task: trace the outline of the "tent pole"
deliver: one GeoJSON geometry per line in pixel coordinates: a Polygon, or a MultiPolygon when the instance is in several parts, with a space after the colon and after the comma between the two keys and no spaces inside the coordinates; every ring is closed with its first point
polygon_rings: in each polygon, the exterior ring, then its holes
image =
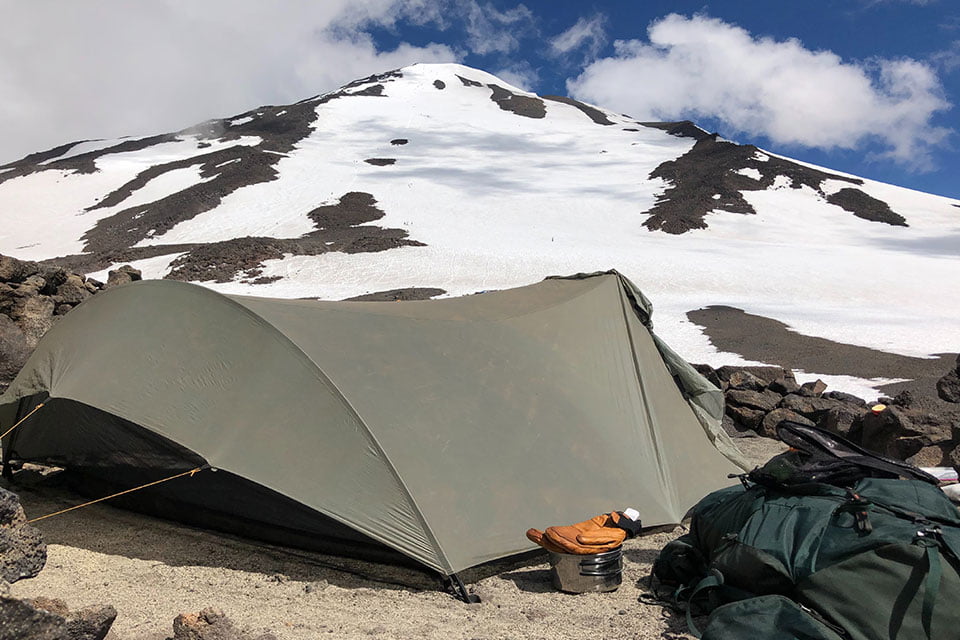
{"type": "Polygon", "coordinates": [[[475,594],[469,593],[458,574],[454,573],[443,577],[444,586],[447,591],[463,602],[469,604],[481,603],[480,597],[475,594]]]}

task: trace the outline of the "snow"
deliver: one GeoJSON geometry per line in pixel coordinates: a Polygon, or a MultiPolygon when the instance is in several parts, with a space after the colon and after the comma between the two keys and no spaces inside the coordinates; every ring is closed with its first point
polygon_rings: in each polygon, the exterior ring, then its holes
{"type": "MultiPolygon", "coordinates": [[[[530,95],[490,75],[459,65],[416,65],[402,70],[403,77],[383,84],[385,97],[349,96],[319,105],[315,131],[276,163],[277,179],[244,187],[224,197],[217,207],[139,243],[143,246],[218,241],[247,236],[297,238],[315,229],[307,213],[352,191],[372,193],[385,216],[371,225],[407,230],[410,239],[427,244],[372,253],[289,256],[265,262],[263,275],[282,278],[264,285],[236,282],[202,284],[226,293],[280,297],[341,299],[375,291],[412,287],[439,287],[450,296],[530,284],[550,275],[616,268],[634,281],[654,303],[656,332],[688,360],[713,364],[760,364],[717,350],[686,312],[712,305],[725,305],[783,322],[794,332],[914,357],[956,351],[960,342],[960,210],[957,202],[867,180],[861,188],[907,218],[909,228],[858,219],[808,187],[793,189],[788,176],[779,176],[768,190],[742,192],[757,215],[714,212],[707,216],[708,228],[677,235],[649,231],[641,225],[667,183],[646,178],[658,165],[686,153],[695,143],[604,110],[614,126],[599,126],[574,106],[545,100],[546,118],[536,120],[505,111],[491,100],[489,87],[464,86],[456,75],[530,95]],[[363,161],[368,158],[394,158],[396,164],[378,168],[363,161]],[[408,138],[408,145],[390,145],[394,138],[408,138]]],[[[204,148],[193,138],[97,160],[101,172],[83,176],[47,171],[0,184],[0,253],[37,259],[83,251],[78,238],[108,211],[81,211],[150,165],[207,153],[227,144],[257,144],[259,137],[204,148]]],[[[197,165],[156,177],[119,207],[145,204],[201,181],[197,165]]],[[[800,380],[821,378],[832,387],[874,399],[879,381],[810,372],[797,372],[800,380]]],[[[147,277],[162,277],[178,254],[135,262],[147,277]]],[[[820,186],[827,195],[853,184],[830,179],[820,186]]],[[[736,173],[759,181],[760,171],[745,167],[736,173]]],[[[753,158],[764,162],[777,155],[757,150],[753,158]]]]}
{"type": "Polygon", "coordinates": [[[112,264],[103,270],[87,274],[87,277],[102,282],[107,282],[109,275],[109,271],[113,270],[122,265],[129,265],[136,269],[140,270],[144,279],[161,279],[169,272],[171,263],[176,259],[184,254],[181,252],[133,261],[112,264]]]}
{"type": "Polygon", "coordinates": [[[79,143],[70,148],[67,152],[61,155],[47,160],[38,164],[44,165],[87,153],[101,150],[132,139],[99,139],[97,140],[91,140],[79,143]]]}
{"type": "Polygon", "coordinates": [[[762,174],[758,169],[750,167],[738,169],[735,173],[746,176],[758,181],[762,178],[762,174]]]}
{"type": "Polygon", "coordinates": [[[250,116],[240,118],[230,121],[230,126],[238,126],[250,122],[254,120],[254,118],[250,116]]]}

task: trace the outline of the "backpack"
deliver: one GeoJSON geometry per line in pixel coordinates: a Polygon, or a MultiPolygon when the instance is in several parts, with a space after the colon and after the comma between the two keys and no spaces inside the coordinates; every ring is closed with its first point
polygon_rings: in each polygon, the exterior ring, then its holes
{"type": "MultiPolygon", "coordinates": [[[[900,462],[880,457],[814,427],[786,423],[780,431],[783,438],[795,448],[740,478],[742,483],[710,494],[693,508],[690,532],[666,545],[654,564],[653,577],[673,590],[673,601],[685,603],[690,627],[694,630],[692,614],[718,611],[722,605],[767,596],[780,596],[806,607],[788,615],[770,614],[768,620],[815,617],[834,634],[851,640],[960,638],[960,521],[960,513],[938,487],[933,477],[900,462]]],[[[768,606],[777,600],[740,606],[768,606]]]]}

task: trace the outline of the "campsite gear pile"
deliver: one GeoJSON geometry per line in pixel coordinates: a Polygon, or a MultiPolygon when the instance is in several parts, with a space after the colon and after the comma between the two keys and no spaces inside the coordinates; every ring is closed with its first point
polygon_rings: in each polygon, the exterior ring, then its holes
{"type": "Polygon", "coordinates": [[[702,638],[731,640],[807,638],[813,640],[939,639],[960,637],[960,514],[938,487],[937,479],[907,464],[872,454],[832,433],[786,421],[777,428],[780,436],[792,449],[742,477],[742,484],[711,493],[694,507],[690,532],[666,545],[652,569],[663,597],[686,607],[691,631],[697,632],[692,616],[711,613],[702,638]]]}
{"type": "Polygon", "coordinates": [[[551,576],[554,587],[561,591],[576,593],[612,591],[620,586],[622,579],[622,543],[626,538],[637,535],[642,527],[638,511],[632,508],[596,516],[588,520],[571,525],[549,526],[543,531],[533,528],[526,532],[527,538],[545,548],[550,553],[551,576]]]}

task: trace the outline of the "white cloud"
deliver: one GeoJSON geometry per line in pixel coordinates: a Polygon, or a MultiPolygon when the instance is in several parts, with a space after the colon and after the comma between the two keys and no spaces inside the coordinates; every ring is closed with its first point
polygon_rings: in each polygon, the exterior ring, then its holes
{"type": "Polygon", "coordinates": [[[567,82],[568,91],[576,97],[645,119],[716,118],[735,132],[767,137],[776,144],[796,145],[826,149],[860,147],[869,141],[879,142],[883,155],[913,168],[924,168],[929,164],[931,147],[943,143],[951,131],[931,124],[935,115],[950,108],[936,73],[926,64],[908,59],[877,59],[864,63],[845,62],[833,52],[807,50],[799,40],[776,41],[769,38],[756,38],[740,27],[701,15],[689,18],[673,14],[651,24],[648,31],[649,41],[616,41],[614,56],[591,63],[580,76],[567,82]]]}
{"type": "Polygon", "coordinates": [[[475,0],[467,0],[454,4],[458,9],[465,12],[468,37],[467,44],[472,52],[479,55],[485,55],[493,53],[511,53],[519,48],[521,38],[533,29],[534,17],[531,11],[521,3],[510,9],[499,11],[489,3],[481,4],[475,0]]]}
{"type": "Polygon", "coordinates": [[[550,46],[553,53],[560,55],[567,54],[581,48],[585,49],[589,58],[595,58],[607,41],[605,29],[606,17],[602,14],[596,14],[590,18],[582,17],[570,28],[550,40],[550,46]]]}
{"type": "Polygon", "coordinates": [[[933,54],[930,60],[949,74],[960,68],[960,40],[954,40],[949,47],[933,54]]]}
{"type": "Polygon", "coordinates": [[[536,87],[539,81],[539,75],[532,65],[525,61],[521,61],[514,64],[496,70],[491,73],[496,76],[516,87],[528,91],[533,91],[532,87],[536,87]]]}
{"type": "Polygon", "coordinates": [[[0,137],[3,141],[0,163],[34,151],[78,139],[150,134],[182,128],[211,117],[228,116],[261,104],[290,102],[333,89],[355,78],[417,62],[457,61],[459,55],[446,45],[415,46],[402,44],[392,51],[379,51],[361,25],[371,21],[387,24],[420,11],[424,20],[430,17],[427,0],[288,0],[268,3],[257,0],[157,0],[131,3],[124,0],[92,0],[82,3],[69,2],[0,0],[0,97],[0,137]]]}

